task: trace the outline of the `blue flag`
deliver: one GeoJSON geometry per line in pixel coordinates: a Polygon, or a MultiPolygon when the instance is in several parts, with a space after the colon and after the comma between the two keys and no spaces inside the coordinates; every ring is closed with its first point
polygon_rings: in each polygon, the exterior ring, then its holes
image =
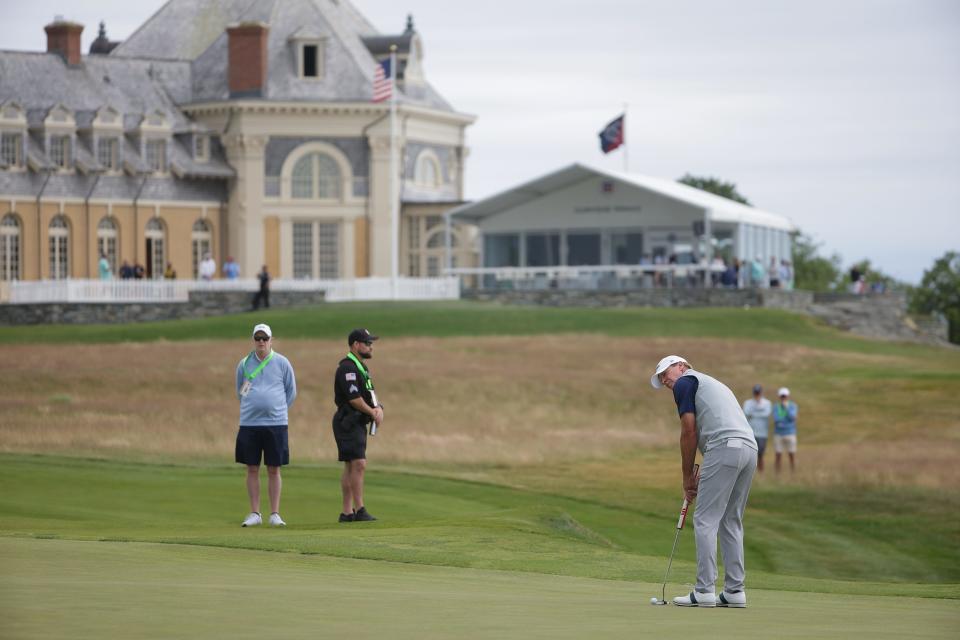
{"type": "Polygon", "coordinates": [[[624,116],[623,114],[606,125],[604,129],[599,133],[601,149],[605,154],[617,148],[623,144],[625,140],[624,125],[624,116]]]}

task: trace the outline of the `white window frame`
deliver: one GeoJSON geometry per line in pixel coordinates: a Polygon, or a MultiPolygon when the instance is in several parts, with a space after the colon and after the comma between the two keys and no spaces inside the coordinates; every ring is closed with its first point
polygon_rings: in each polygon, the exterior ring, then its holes
{"type": "Polygon", "coordinates": [[[148,273],[154,279],[162,279],[165,271],[167,250],[166,245],[166,226],[161,218],[157,217],[153,217],[147,222],[144,233],[145,243],[150,249],[151,261],[148,273]]]}
{"type": "Polygon", "coordinates": [[[353,197],[353,175],[352,168],[345,154],[336,147],[325,142],[315,141],[302,145],[289,154],[283,164],[281,171],[281,200],[296,203],[339,203],[356,202],[360,199],[353,197]],[[334,197],[319,198],[319,167],[314,161],[311,176],[313,198],[293,197],[293,171],[301,159],[314,154],[320,154],[330,156],[336,163],[339,170],[338,195],[334,197]]]}
{"type": "Polygon", "coordinates": [[[153,137],[149,137],[144,140],[144,160],[150,170],[155,174],[166,174],[168,169],[167,156],[167,140],[163,138],[153,137]]]}
{"type": "Polygon", "coordinates": [[[329,279],[338,279],[342,276],[343,224],[338,220],[294,220],[291,225],[292,273],[294,278],[329,279]],[[307,251],[305,256],[297,256],[302,251],[307,251]],[[306,268],[309,263],[309,272],[306,268]]]}
{"type": "Polygon", "coordinates": [[[205,163],[209,162],[210,156],[210,136],[207,134],[195,134],[194,137],[193,144],[194,160],[198,162],[205,163]]]}
{"type": "Polygon", "coordinates": [[[209,222],[203,218],[199,218],[194,222],[191,233],[192,252],[192,274],[194,279],[199,279],[199,266],[205,255],[209,252],[212,256],[212,240],[213,236],[211,226],[209,222]]]}
{"type": "Polygon", "coordinates": [[[414,172],[414,183],[418,188],[433,189],[438,189],[443,183],[443,175],[440,161],[436,153],[430,149],[424,149],[418,155],[415,163],[414,172]],[[433,174],[433,180],[428,180],[426,175],[428,165],[433,174]]]}
{"type": "Polygon", "coordinates": [[[97,235],[98,261],[101,254],[105,254],[110,265],[111,274],[118,274],[117,265],[119,250],[119,231],[116,219],[111,216],[105,216],[98,222],[97,229],[97,235]]]}
{"type": "Polygon", "coordinates": [[[53,280],[66,279],[70,277],[70,228],[69,221],[63,213],[59,213],[50,220],[48,227],[49,267],[49,278],[53,280]]]}
{"type": "Polygon", "coordinates": [[[307,81],[321,81],[325,79],[326,57],[326,49],[327,39],[319,36],[307,33],[308,34],[295,34],[288,39],[292,48],[295,61],[297,78],[307,81]],[[307,52],[305,47],[315,47],[316,56],[315,63],[316,75],[310,76],[306,75],[307,52]]]}
{"type": "Polygon", "coordinates": [[[48,156],[57,171],[69,171],[72,167],[72,162],[73,136],[65,133],[49,134],[48,141],[48,156]]]}
{"type": "Polygon", "coordinates": [[[120,169],[120,138],[117,136],[98,136],[96,143],[97,162],[109,173],[118,173],[120,169]],[[107,152],[109,155],[107,162],[104,162],[104,147],[107,147],[107,152]]]}
{"type": "Polygon", "coordinates": [[[76,124],[72,111],[60,103],[50,109],[44,121],[45,138],[47,155],[58,172],[63,173],[73,172],[76,124]]]}
{"type": "Polygon", "coordinates": [[[0,218],[0,281],[12,281],[20,279],[21,267],[22,224],[18,215],[11,211],[0,218]]]}
{"type": "Polygon", "coordinates": [[[24,144],[25,135],[23,131],[15,130],[0,130],[0,158],[6,166],[6,170],[23,168],[24,144]]]}

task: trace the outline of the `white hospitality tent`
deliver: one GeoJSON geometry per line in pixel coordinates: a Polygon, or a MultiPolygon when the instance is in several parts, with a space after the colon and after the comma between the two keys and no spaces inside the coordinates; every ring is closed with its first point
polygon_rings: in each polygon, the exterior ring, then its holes
{"type": "Polygon", "coordinates": [[[476,202],[466,204],[447,212],[447,221],[477,225],[481,236],[481,264],[484,268],[628,265],[666,261],[673,254],[678,262],[709,261],[716,254],[726,259],[761,260],[763,264],[790,258],[791,234],[796,228],[785,216],[764,211],[670,180],[631,173],[616,172],[576,163],[476,202]]]}

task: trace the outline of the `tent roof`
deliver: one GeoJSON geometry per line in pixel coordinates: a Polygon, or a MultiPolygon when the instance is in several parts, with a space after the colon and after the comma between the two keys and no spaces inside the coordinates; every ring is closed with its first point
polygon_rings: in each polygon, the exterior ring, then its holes
{"type": "Polygon", "coordinates": [[[484,199],[458,207],[450,212],[449,216],[468,222],[477,223],[489,216],[525,204],[559,189],[599,176],[607,178],[679,201],[701,210],[711,212],[711,220],[718,222],[751,224],[793,232],[796,228],[789,219],[784,216],[745,205],[674,181],[633,173],[616,172],[576,163],[558,170],[501,192],[484,199]]]}

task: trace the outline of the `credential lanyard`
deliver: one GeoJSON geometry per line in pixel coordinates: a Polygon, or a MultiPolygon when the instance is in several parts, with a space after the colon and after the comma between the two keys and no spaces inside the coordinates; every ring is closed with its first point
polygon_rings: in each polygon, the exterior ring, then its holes
{"type": "Polygon", "coordinates": [[[347,357],[353,361],[364,379],[365,387],[368,390],[372,391],[374,388],[371,377],[365,367],[355,355],[352,352],[347,354],[347,357]]]}
{"type": "Polygon", "coordinates": [[[255,351],[251,352],[244,360],[243,369],[246,377],[252,382],[261,372],[264,368],[272,359],[275,353],[271,350],[270,354],[254,369],[252,373],[246,374],[246,365],[249,358],[255,354],[255,351]]]}

